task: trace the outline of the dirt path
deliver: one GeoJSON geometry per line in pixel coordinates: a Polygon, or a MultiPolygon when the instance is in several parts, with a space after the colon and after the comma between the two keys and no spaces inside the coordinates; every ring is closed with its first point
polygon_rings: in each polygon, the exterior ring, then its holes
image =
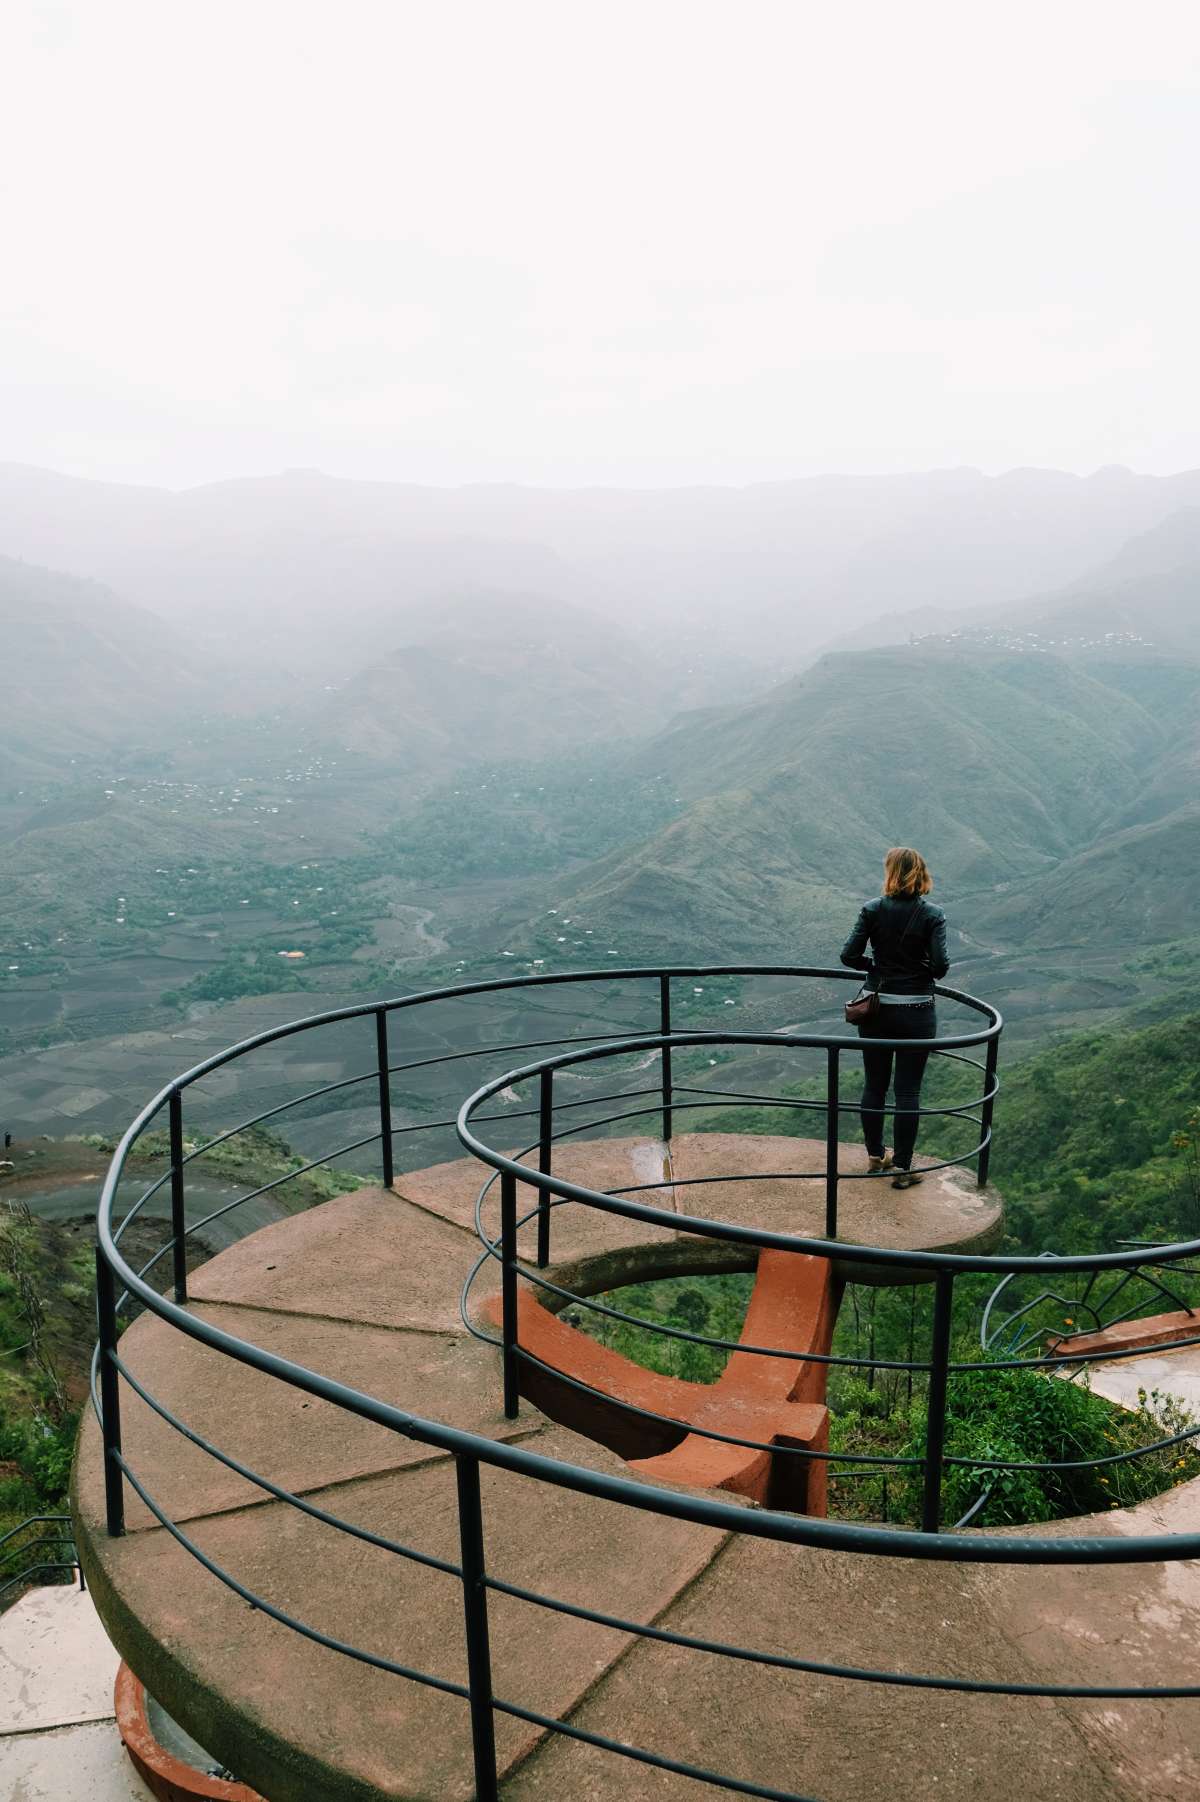
{"type": "Polygon", "coordinates": [[[435,916],[435,910],[422,908],[405,904],[397,904],[395,911],[397,915],[404,914],[415,916],[412,923],[414,935],[420,948],[412,954],[411,961],[423,960],[442,955],[449,950],[449,943],[445,938],[428,930],[428,924],[435,916]]]}

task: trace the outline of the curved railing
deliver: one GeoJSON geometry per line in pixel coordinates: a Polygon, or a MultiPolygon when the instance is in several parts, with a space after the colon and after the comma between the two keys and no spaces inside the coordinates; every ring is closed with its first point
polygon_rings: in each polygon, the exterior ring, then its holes
{"type": "MultiPolygon", "coordinates": [[[[1182,1289],[1194,1286],[1179,1283],[1179,1278],[1200,1275],[1200,1271],[1177,1256],[1160,1265],[1157,1257],[1113,1271],[1098,1269],[1076,1272],[1074,1282],[1053,1279],[1062,1265],[1056,1254],[1046,1253],[1035,1272],[1007,1273],[989,1296],[981,1318],[979,1336],[982,1349],[990,1355],[1019,1358],[1028,1346],[1042,1341],[1054,1359],[1092,1362],[1091,1350],[1080,1351],[1078,1342],[1144,1315],[1146,1308],[1157,1303],[1171,1303],[1175,1311],[1195,1321],[1193,1337],[1177,1336],[1171,1343],[1172,1350],[1200,1341],[1200,1313],[1182,1289]],[[1028,1285],[1035,1293],[1022,1295],[1018,1274],[1040,1276],[1042,1282],[1028,1285]],[[1169,1284],[1159,1270],[1171,1273],[1169,1284]],[[1054,1268],[1047,1285],[1048,1263],[1054,1268]]],[[[1155,1254],[1161,1249],[1156,1241],[1123,1241],[1155,1254]]]]}
{"type": "Polygon", "coordinates": [[[32,1516],[0,1536],[0,1606],[37,1579],[44,1583],[48,1577],[78,1574],[81,1589],[83,1585],[83,1575],[78,1563],[70,1515],[58,1513],[32,1516]]]}
{"type": "MultiPolygon", "coordinates": [[[[793,1792],[718,1773],[608,1738],[492,1694],[486,1601],[490,1590],[641,1637],[788,1670],[912,1688],[1059,1697],[1118,1698],[1200,1696],[1200,1685],[1017,1684],[851,1666],[772,1653],[647,1626],[501,1581],[487,1573],[479,1483],[481,1465],[655,1514],[796,1546],[954,1562],[1106,1564],[1200,1556],[1200,1534],[1046,1537],[937,1530],[946,1386],[958,1372],[982,1367],[950,1359],[955,1281],[971,1273],[1048,1272],[1046,1259],[971,1256],[837,1243],[838,1117],[857,1104],[841,1100],[841,1060],[862,1048],[851,1033],[727,1033],[672,1030],[674,987],[699,976],[832,982],[857,979],[844,972],[775,966],[709,966],[558,974],[462,985],[290,1023],[218,1054],[171,1082],[143,1109],[120,1141],[101,1194],[97,1255],[99,1342],[93,1366],[93,1396],[103,1437],[108,1532],[124,1530],[124,1488],[128,1485],[170,1535],[216,1578],[268,1616],[347,1657],[462,1698],[469,1706],[478,1796],[496,1797],[495,1711],[622,1756],[747,1795],[801,1802],[793,1792]],[[929,1359],[890,1364],[928,1374],[931,1428],[924,1459],[923,1531],[800,1516],[661,1487],[551,1459],[520,1444],[499,1441],[412,1414],[226,1332],[187,1308],[187,1240],[212,1222],[311,1170],[378,1142],[385,1182],[394,1180],[394,1142],[406,1134],[444,1132],[453,1125],[501,1191],[501,1233],[484,1236],[481,1258],[503,1263],[505,1391],[510,1410],[517,1405],[514,1287],[520,1278],[550,1282],[516,1258],[516,1183],[527,1182],[538,1192],[539,1266],[549,1260],[551,1209],[570,1204],[753,1248],[768,1246],[896,1269],[900,1280],[934,1285],[933,1340],[929,1359]],[[453,1683],[342,1642],[279,1608],[209,1556],[157,1501],[123,1451],[120,1414],[123,1384],[183,1438],[272,1497],[341,1533],[442,1572],[462,1587],[469,1681],[453,1683]],[[452,1457],[456,1470],[460,1558],[455,1564],[362,1528],[289,1491],[213,1444],[150,1392],[121,1356],[117,1324],[126,1305],[148,1309],[171,1327],[226,1357],[452,1457]],[[605,1129],[646,1109],[587,1118],[588,1108],[643,1103],[671,1137],[674,1112],[736,1103],[814,1110],[825,1118],[826,1239],[803,1238],[684,1214],[568,1181],[553,1171],[556,1112],[580,1115],[563,1133],[605,1129]],[[442,1001],[521,990],[541,997],[562,984],[649,985],[656,1004],[655,1030],[612,1030],[444,1050],[431,1057],[392,1061],[389,1033],[399,1018],[442,1001]],[[190,1150],[184,1138],[184,1097],[205,1075],[297,1034],[358,1019],[371,1030],[374,1056],[365,1071],[275,1104],[190,1150]],[[379,1127],[186,1223],[187,1172],[198,1159],[248,1128],[357,1085],[372,1086],[379,1127]],[[763,1095],[676,1081],[679,1058],[698,1048],[823,1052],[826,1080],[822,1096],[763,1095]],[[393,1084],[398,1074],[565,1045],[571,1049],[487,1079],[451,1119],[394,1123],[393,1084]],[[650,1088],[560,1102],[553,1087],[584,1065],[605,1064],[624,1053],[658,1061],[659,1081],[650,1088]],[[112,1214],[129,1153],[165,1109],[169,1125],[169,1166],[117,1223],[112,1214]],[[172,1225],[167,1243],[137,1270],[127,1262],[120,1245],[131,1221],[169,1184],[172,1225]],[[536,1117],[539,1135],[526,1151],[512,1158],[477,1137],[480,1126],[536,1117]],[[173,1295],[160,1295],[147,1278],[169,1252],[173,1295]],[[535,1082],[537,1104],[481,1111],[535,1082]]],[[[959,1058],[981,1048],[982,1091],[968,1102],[933,1110],[973,1121],[979,1132],[969,1151],[945,1163],[974,1162],[980,1181],[986,1177],[1001,1020],[994,1008],[943,988],[938,994],[983,1017],[981,1029],[925,1043],[935,1056],[959,1058]]],[[[1131,1268],[1150,1259],[1134,1250],[1052,1261],[1059,1271],[1131,1268]]],[[[1198,1242],[1155,1248],[1153,1261],[1165,1265],[1200,1251],[1198,1242]]],[[[1047,1356],[1007,1361],[1044,1369],[1062,1361],[1047,1356]]]]}
{"type": "MultiPolygon", "coordinates": [[[[506,1415],[516,1417],[523,1362],[566,1387],[661,1426],[783,1458],[825,1462],[841,1478],[877,1471],[922,1473],[921,1530],[935,1534],[941,1525],[941,1494],[945,1471],[955,1467],[981,1474],[985,1489],[953,1528],[967,1526],[988,1499],[988,1482],[1007,1473],[1079,1472],[1114,1466],[1184,1445],[1200,1434],[1200,1425],[1162,1436],[1139,1448],[1092,1458],[1031,1461],[947,1453],[944,1445],[950,1386],[956,1378],[978,1372],[1058,1368],[1073,1361],[1071,1339],[1041,1314],[1065,1300],[1060,1287],[1045,1289],[1017,1310],[1008,1325],[1027,1324],[1003,1357],[993,1312],[1006,1285],[1032,1272],[1045,1284],[1049,1272],[1081,1279],[1079,1307],[1093,1316],[1097,1326],[1127,1319],[1165,1295],[1191,1315],[1191,1306],[1147,1267],[1150,1250],[1155,1271],[1185,1264],[1196,1245],[1144,1247],[1102,1256],[988,1256],[835,1243],[838,1148],[836,1082],[832,1078],[824,1103],[786,1098],[773,1104],[786,1107],[824,1106],[828,1121],[825,1169],[680,1178],[638,1185],[639,1190],[699,1188],[715,1183],[826,1179],[827,1237],[772,1232],[644,1202],[630,1189],[608,1193],[553,1175],[552,1155],[557,1136],[551,1130],[555,1073],[664,1042],[650,1038],[631,1045],[603,1045],[561,1054],[501,1075],[476,1090],[460,1110],[458,1130],[462,1145],[496,1172],[500,1183],[501,1232],[489,1239],[477,1207],[477,1225],[485,1247],[464,1291],[463,1322],[479,1337],[465,1306],[466,1295],[483,1262],[492,1257],[502,1266],[502,1340],[506,1415]],[[934,1285],[932,1344],[926,1360],[797,1351],[719,1339],[630,1314],[540,1275],[549,1259],[551,1208],[572,1203],[647,1225],[748,1247],[835,1257],[840,1266],[891,1271],[899,1282],[918,1272],[934,1285]],[[724,1351],[834,1367],[885,1368],[921,1376],[928,1381],[925,1446],[921,1456],[850,1453],[763,1442],[657,1413],[601,1391],[547,1365],[518,1341],[516,1283],[522,1279],[554,1298],[553,1306],[592,1313],[653,1335],[724,1351]],[[538,1083],[542,1129],[537,1166],[493,1147],[472,1128],[479,1110],[500,1091],[538,1083]],[[960,1277],[1005,1274],[983,1309],[981,1360],[951,1359],[955,1283],[960,1277]],[[517,1255],[517,1182],[536,1189],[539,1203],[524,1218],[538,1218],[537,1270],[522,1265],[517,1255]],[[1038,1338],[1047,1345],[1043,1356],[1023,1355],[1038,1338]],[[1116,1313],[1116,1303],[1129,1294],[1140,1297],[1116,1313]]],[[[763,1036],[676,1034],[672,1045],[772,1043],[763,1036]]],[[[929,1173],[979,1157],[986,1148],[986,1136],[969,1152],[928,1165],[929,1173]]],[[[1200,1317],[1196,1333],[1182,1332],[1162,1349],[1176,1349],[1200,1342],[1200,1317]]],[[[920,1113],[974,1118],[969,1106],[920,1109],[920,1113]]],[[[1088,1355],[1091,1363],[1130,1355],[1118,1349],[1088,1355]]],[[[973,1042],[970,1038],[936,1041],[941,1052],[973,1042]]],[[[797,1035],[791,1042],[824,1047],[825,1037],[797,1035]]],[[[996,1095],[993,1064],[984,1096],[988,1102],[996,1095]]]]}

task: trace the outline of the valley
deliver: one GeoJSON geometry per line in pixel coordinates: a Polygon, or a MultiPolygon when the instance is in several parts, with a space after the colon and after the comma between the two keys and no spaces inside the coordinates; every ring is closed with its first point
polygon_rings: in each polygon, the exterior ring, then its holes
{"type": "MultiPolygon", "coordinates": [[[[832,962],[889,842],[927,848],[951,927],[952,980],[1002,1007],[1011,1055],[1072,1031],[1175,1006],[1197,974],[1200,728],[1200,535],[1191,476],[1155,485],[1115,471],[1084,485],[1033,473],[991,486],[970,478],[747,492],[701,509],[692,498],[436,497],[303,475],[163,500],[149,491],[91,491],[14,470],[0,471],[0,520],[20,557],[44,550],[53,515],[69,575],[0,557],[0,611],[18,660],[0,730],[0,1118],[20,1134],[112,1133],[174,1071],[240,1038],[314,1011],[508,974],[667,963],[832,962]],[[758,536],[776,561],[750,609],[721,605],[696,565],[701,546],[725,562],[758,536]],[[922,613],[885,612],[930,564],[932,520],[946,521],[963,606],[948,611],[942,572],[922,613]],[[981,572],[1018,487],[1042,549],[1002,579],[981,572]],[[656,559],[662,601],[639,618],[624,586],[639,555],[656,559]],[[835,589],[843,617],[863,607],[871,569],[877,617],[824,653],[835,589]],[[784,567],[823,583],[782,600],[784,567]],[[693,583],[689,624],[671,608],[685,578],[693,583]],[[451,519],[471,529],[444,557],[451,519]],[[334,569],[349,598],[332,604],[334,569]]],[[[775,1030],[781,998],[769,982],[691,996],[690,1019],[775,1030]]],[[[535,1038],[548,1000],[515,994],[476,1003],[478,1042],[535,1038]]],[[[353,1074],[363,1048],[347,1029],[330,1029],[324,1081],[353,1074]]],[[[212,1123],[254,1100],[213,1080],[197,1103],[212,1123]]],[[[294,1061],[286,1041],[263,1058],[262,1094],[277,1097],[294,1061]]],[[[453,1093],[412,1093],[409,1121],[443,1117],[453,1093]]],[[[297,1144],[316,1145],[318,1125],[304,1121],[297,1144]]]]}

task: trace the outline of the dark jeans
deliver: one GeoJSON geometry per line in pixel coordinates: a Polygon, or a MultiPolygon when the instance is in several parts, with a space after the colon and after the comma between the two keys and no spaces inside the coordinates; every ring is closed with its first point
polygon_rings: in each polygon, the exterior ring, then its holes
{"type": "MultiPolygon", "coordinates": [[[[894,1162],[902,1168],[910,1168],[917,1135],[920,1088],[929,1053],[926,1049],[901,1050],[863,1049],[865,1077],[860,1116],[868,1155],[879,1156],[884,1152],[884,1109],[895,1056],[894,1162]]],[[[932,1002],[927,1006],[888,1006],[882,1002],[877,1014],[859,1027],[860,1038],[931,1039],[936,1036],[936,1009],[932,1002]]]]}

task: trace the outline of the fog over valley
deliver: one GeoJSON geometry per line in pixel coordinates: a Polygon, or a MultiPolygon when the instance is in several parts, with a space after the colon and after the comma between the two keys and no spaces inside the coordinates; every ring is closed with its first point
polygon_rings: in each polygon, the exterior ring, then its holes
{"type": "Polygon", "coordinates": [[[1200,731],[1200,474],[1153,478],[1110,467],[1086,478],[1046,471],[823,479],[726,490],[623,491],[447,490],[331,479],[309,471],[179,492],[91,482],[13,465],[0,472],[0,614],[10,676],[0,728],[0,823],[5,839],[0,1048],[7,1109],[28,1131],[109,1131],[185,1056],[294,1014],[452,979],[603,964],[746,960],[828,963],[889,842],[936,846],[938,891],[951,917],[955,973],[1009,1010],[1013,1034],[1032,1040],[1166,997],[1195,965],[1200,731]]]}

